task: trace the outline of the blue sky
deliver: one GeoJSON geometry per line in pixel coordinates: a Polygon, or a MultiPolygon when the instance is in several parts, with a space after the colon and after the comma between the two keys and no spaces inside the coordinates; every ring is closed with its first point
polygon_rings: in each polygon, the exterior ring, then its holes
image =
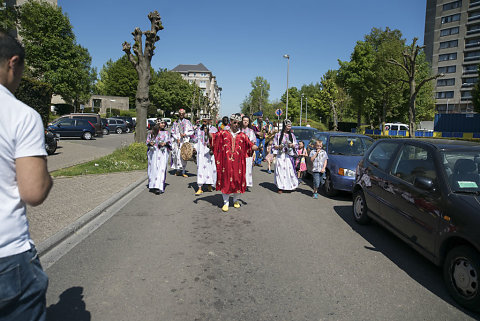
{"type": "Polygon", "coordinates": [[[77,37],[77,42],[88,49],[92,57],[92,63],[99,71],[108,58],[115,60],[122,56],[122,42],[132,42],[131,32],[138,26],[143,30],[149,28],[148,13],[154,10],[159,11],[165,29],[159,33],[160,38],[152,62],[152,67],[172,69],[179,64],[192,64],[203,63],[217,78],[219,86],[223,88],[221,114],[229,114],[240,110],[240,104],[252,89],[250,83],[256,76],[263,76],[271,85],[270,100],[279,100],[286,89],[287,62],[283,55],[290,54],[289,86],[300,88],[303,84],[317,83],[328,69],[338,69],[337,59],[348,60],[356,42],[369,33],[372,27],[399,29],[409,43],[416,36],[423,42],[426,0],[298,0],[294,1],[276,0],[244,0],[240,1],[222,0],[199,1],[195,0],[135,0],[98,1],[86,0],[76,1],[58,0],[58,4],[69,17],[77,37]]]}

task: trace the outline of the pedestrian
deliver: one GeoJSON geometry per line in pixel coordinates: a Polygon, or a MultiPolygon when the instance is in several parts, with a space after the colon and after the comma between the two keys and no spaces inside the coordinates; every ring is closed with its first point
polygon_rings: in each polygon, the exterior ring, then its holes
{"type": "Polygon", "coordinates": [[[297,176],[299,181],[299,183],[303,183],[303,178],[304,174],[307,169],[306,162],[306,157],[308,157],[309,156],[305,147],[305,145],[303,141],[299,141],[298,144],[296,163],[297,176]]]}
{"type": "Polygon", "coordinates": [[[241,115],[237,113],[231,116],[230,121],[230,130],[223,130],[213,134],[210,134],[217,168],[217,179],[216,190],[222,192],[223,202],[222,210],[226,213],[229,209],[229,202],[230,194],[233,194],[233,205],[236,209],[240,207],[240,203],[238,200],[238,195],[245,192],[246,188],[245,169],[246,171],[246,158],[252,155],[252,152],[258,149],[243,132],[240,131],[240,124],[242,120],[241,115]]]}
{"type": "Polygon", "coordinates": [[[276,155],[275,162],[275,178],[274,180],[280,194],[285,190],[291,191],[296,189],[298,186],[298,180],[295,169],[294,160],[297,146],[298,147],[296,138],[291,129],[291,121],[287,119],[283,122],[282,132],[276,134],[274,138],[274,155],[276,155]]]}
{"type": "Polygon", "coordinates": [[[323,150],[323,144],[322,140],[317,140],[315,143],[315,150],[311,151],[309,156],[313,164],[313,170],[312,168],[313,176],[313,198],[316,199],[318,198],[318,188],[324,184],[325,178],[325,171],[327,164],[328,156],[325,150],[323,150]]]}
{"type": "Polygon", "coordinates": [[[274,162],[273,147],[273,140],[272,140],[268,143],[267,147],[267,151],[266,160],[268,165],[268,169],[267,173],[270,174],[271,174],[271,167],[274,162]]]}
{"type": "Polygon", "coordinates": [[[253,122],[253,129],[255,130],[257,141],[256,139],[256,144],[258,147],[258,149],[255,154],[256,154],[255,159],[254,165],[257,166],[261,166],[261,163],[264,157],[263,152],[264,152],[265,138],[267,128],[267,124],[263,119],[263,112],[259,111],[257,119],[253,122]]]}
{"type": "Polygon", "coordinates": [[[176,175],[179,176],[187,177],[186,172],[187,161],[183,160],[181,157],[181,148],[184,143],[190,142],[190,138],[194,133],[194,128],[189,120],[185,118],[185,111],[183,108],[179,110],[179,119],[173,123],[171,131],[171,135],[173,139],[172,146],[172,151],[171,168],[176,170],[176,175]]]}
{"type": "MultiPolygon", "coordinates": [[[[242,118],[241,131],[246,134],[250,140],[254,145],[256,142],[256,137],[255,132],[252,127],[250,118],[246,115],[245,114],[242,118]]],[[[249,187],[253,187],[253,156],[249,156],[246,160],[246,172],[245,170],[246,178],[246,186],[247,186],[246,190],[249,191],[249,187]]]]}
{"type": "Polygon", "coordinates": [[[148,169],[147,169],[150,191],[158,195],[164,193],[168,160],[171,147],[171,138],[170,134],[166,129],[166,123],[164,120],[160,120],[153,128],[149,134],[147,140],[148,152],[147,150],[148,160],[148,169]]]}
{"type": "Polygon", "coordinates": [[[226,116],[224,116],[221,121],[221,122],[218,127],[219,130],[229,130],[230,126],[229,128],[229,118],[226,116]]]}
{"type": "Polygon", "coordinates": [[[15,98],[13,94],[19,86],[24,68],[25,51],[17,40],[0,31],[0,107],[1,111],[0,124],[0,275],[0,320],[46,320],[46,292],[48,284],[48,278],[41,266],[39,258],[33,242],[30,237],[28,221],[26,215],[26,205],[35,206],[40,205],[47,197],[52,185],[52,180],[48,172],[44,136],[44,127],[40,115],[34,110],[15,98]]]}
{"type": "Polygon", "coordinates": [[[217,178],[217,172],[213,152],[210,147],[210,133],[212,134],[217,132],[217,127],[210,125],[210,118],[205,115],[202,119],[202,124],[200,128],[198,128],[195,135],[196,139],[195,149],[197,153],[197,181],[198,189],[195,195],[199,195],[203,194],[202,185],[208,185],[208,190],[213,192],[213,186],[215,186],[217,178]]]}

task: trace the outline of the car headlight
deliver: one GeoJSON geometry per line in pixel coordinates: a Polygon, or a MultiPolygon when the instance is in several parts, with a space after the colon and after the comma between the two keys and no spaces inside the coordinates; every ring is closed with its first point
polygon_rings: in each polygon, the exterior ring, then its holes
{"type": "Polygon", "coordinates": [[[338,174],[342,176],[355,177],[355,171],[349,169],[339,168],[338,173],[338,174]]]}

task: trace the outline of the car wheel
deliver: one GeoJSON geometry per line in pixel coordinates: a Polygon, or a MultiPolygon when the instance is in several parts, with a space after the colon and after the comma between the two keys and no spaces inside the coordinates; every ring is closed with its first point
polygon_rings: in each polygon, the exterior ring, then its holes
{"type": "Polygon", "coordinates": [[[336,196],[338,193],[338,192],[335,188],[334,190],[333,183],[331,177],[330,172],[327,171],[326,175],[326,179],[324,185],[324,190],[326,195],[330,197],[336,196]]]}
{"type": "Polygon", "coordinates": [[[117,127],[115,131],[116,131],[117,134],[122,134],[123,130],[121,129],[123,128],[117,127]]]}
{"type": "Polygon", "coordinates": [[[131,131],[129,127],[127,127],[125,132],[127,133],[131,133],[129,132],[131,131]]]}
{"type": "Polygon", "coordinates": [[[353,192],[353,215],[356,222],[363,225],[369,223],[371,219],[368,217],[367,212],[367,207],[364,194],[362,190],[360,189],[359,189],[353,192]]]}
{"type": "Polygon", "coordinates": [[[463,245],[454,248],[448,253],[444,263],[443,270],[444,278],[448,291],[457,302],[467,308],[476,311],[480,311],[480,296],[479,283],[480,279],[479,275],[480,271],[480,253],[471,247],[469,246],[463,245]]]}
{"type": "Polygon", "coordinates": [[[91,133],[88,131],[87,131],[83,133],[82,138],[86,140],[91,140],[92,138],[92,133],[91,133]]]}
{"type": "Polygon", "coordinates": [[[109,130],[105,128],[105,129],[102,130],[104,136],[105,135],[109,135],[109,130]]]}

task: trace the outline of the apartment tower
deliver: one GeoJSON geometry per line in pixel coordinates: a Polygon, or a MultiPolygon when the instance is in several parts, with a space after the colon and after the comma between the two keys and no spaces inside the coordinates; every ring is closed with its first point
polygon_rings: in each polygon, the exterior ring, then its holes
{"type": "Polygon", "coordinates": [[[473,111],[471,91],[474,85],[478,80],[478,66],[480,62],[480,0],[427,0],[424,41],[426,57],[431,64],[434,73],[443,73],[445,77],[437,78],[435,86],[436,108],[437,113],[457,113],[473,111]]]}

